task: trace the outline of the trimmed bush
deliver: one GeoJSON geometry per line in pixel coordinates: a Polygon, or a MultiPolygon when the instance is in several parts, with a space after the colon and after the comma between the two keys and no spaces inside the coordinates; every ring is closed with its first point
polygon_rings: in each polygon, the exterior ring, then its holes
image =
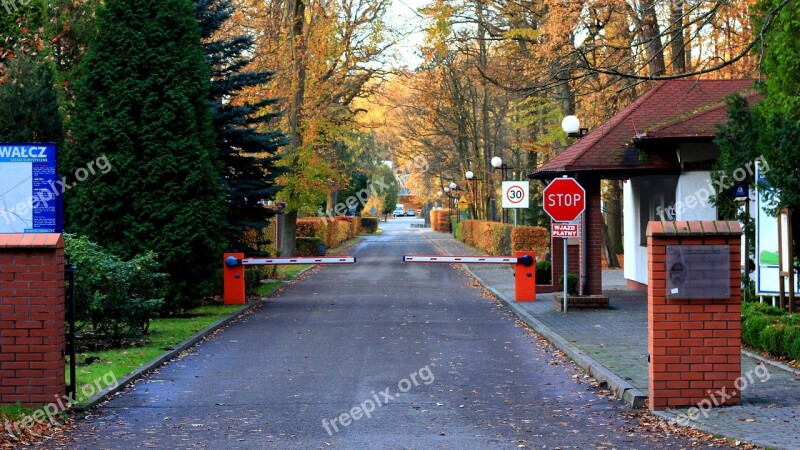
{"type": "Polygon", "coordinates": [[[800,327],[796,326],[792,328],[791,332],[787,332],[785,335],[787,356],[791,359],[796,361],[800,361],[800,327]]]}
{"type": "Polygon", "coordinates": [[[774,356],[779,356],[782,354],[782,350],[785,326],[782,324],[774,324],[766,326],[759,334],[760,348],[765,351],[774,356]]]}
{"type": "Polygon", "coordinates": [[[789,325],[784,328],[780,349],[781,353],[791,359],[797,360],[800,359],[800,326],[796,325],[789,325]]]}
{"type": "Polygon", "coordinates": [[[518,226],[511,229],[511,245],[512,251],[523,251],[530,250],[534,251],[537,256],[541,258],[545,256],[549,251],[550,247],[550,233],[546,228],[534,226],[518,226]]]}
{"type": "Polygon", "coordinates": [[[326,240],[327,234],[328,222],[320,218],[297,218],[296,235],[298,237],[317,237],[323,240],[326,240]]]}
{"type": "Polygon", "coordinates": [[[449,219],[448,210],[444,209],[439,209],[430,211],[431,225],[433,231],[443,232],[450,233],[450,223],[449,219]]]}
{"type": "Polygon", "coordinates": [[[536,263],[536,269],[535,275],[537,284],[546,285],[550,285],[552,282],[552,271],[551,262],[547,260],[542,260],[537,262],[536,263]]]}
{"type": "MultiPolygon", "coordinates": [[[[577,275],[573,273],[568,273],[567,284],[567,291],[568,295],[578,295],[579,291],[578,287],[579,279],[577,275]]],[[[560,275],[558,282],[559,286],[563,286],[564,279],[564,275],[560,275]]]]}
{"type": "Polygon", "coordinates": [[[326,243],[320,238],[315,236],[313,237],[296,237],[296,251],[298,256],[316,256],[317,250],[320,246],[326,243]]]}
{"type": "Polygon", "coordinates": [[[800,323],[797,315],[790,316],[781,309],[766,304],[746,302],[742,304],[742,341],[750,347],[767,352],[772,356],[785,357],[795,360],[800,360],[800,323]]]}
{"type": "Polygon", "coordinates": [[[747,345],[756,348],[760,348],[761,342],[760,337],[761,331],[773,322],[764,315],[755,315],[742,322],[742,341],[747,345]]]}
{"type": "Polygon", "coordinates": [[[361,231],[360,224],[360,220],[358,217],[346,216],[336,216],[335,220],[344,222],[348,223],[351,229],[348,233],[349,239],[358,235],[361,231]]]}
{"type": "Polygon", "coordinates": [[[511,229],[514,228],[510,225],[497,222],[470,220],[461,221],[461,228],[460,233],[462,241],[477,248],[485,253],[493,255],[509,255],[512,253],[511,248],[511,229]]]}
{"type": "Polygon", "coordinates": [[[379,224],[377,218],[363,217],[361,219],[361,228],[365,230],[367,233],[372,234],[376,232],[378,228],[379,224]]]}

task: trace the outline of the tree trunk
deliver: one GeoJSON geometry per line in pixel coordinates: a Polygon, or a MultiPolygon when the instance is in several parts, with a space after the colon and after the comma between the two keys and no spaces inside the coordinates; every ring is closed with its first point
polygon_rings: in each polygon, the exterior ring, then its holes
{"type": "Polygon", "coordinates": [[[610,180],[611,188],[609,194],[608,205],[606,209],[606,222],[608,226],[610,248],[615,254],[619,254],[623,253],[623,241],[622,234],[623,230],[622,223],[622,215],[623,211],[622,204],[622,194],[621,181],[617,180],[610,180]]]}
{"type": "Polygon", "coordinates": [[[655,7],[655,0],[640,0],[639,7],[639,16],[641,27],[641,36],[645,46],[645,55],[648,61],[649,76],[663,75],[665,68],[665,64],[663,52],[663,45],[660,36],[660,32],[655,7]]]}
{"type": "Polygon", "coordinates": [[[280,256],[285,257],[295,256],[296,242],[297,210],[292,210],[277,217],[280,222],[279,247],[280,256]]]}
{"type": "Polygon", "coordinates": [[[338,199],[338,190],[333,190],[327,193],[327,199],[326,214],[330,213],[332,215],[336,215],[335,209],[338,199]]]}
{"type": "Polygon", "coordinates": [[[670,34],[670,44],[672,64],[672,73],[675,74],[685,73],[687,69],[684,32],[683,20],[684,14],[683,10],[685,4],[684,0],[672,0],[671,7],[670,25],[671,29],[670,34]]]}
{"type": "Polygon", "coordinates": [[[615,253],[610,247],[610,243],[608,227],[604,220],[602,223],[602,250],[606,259],[607,264],[609,268],[619,268],[620,265],[615,253]]]}

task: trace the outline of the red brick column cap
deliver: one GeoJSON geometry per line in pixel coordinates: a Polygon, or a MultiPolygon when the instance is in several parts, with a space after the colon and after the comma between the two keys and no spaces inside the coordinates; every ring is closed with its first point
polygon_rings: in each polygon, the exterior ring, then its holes
{"type": "Polygon", "coordinates": [[[0,234],[0,249],[21,248],[50,248],[57,249],[64,248],[65,245],[62,234],[58,233],[12,233],[8,234],[0,234]]]}
{"type": "Polygon", "coordinates": [[[647,236],[739,236],[743,233],[739,221],[649,221],[647,229],[647,236]]]}

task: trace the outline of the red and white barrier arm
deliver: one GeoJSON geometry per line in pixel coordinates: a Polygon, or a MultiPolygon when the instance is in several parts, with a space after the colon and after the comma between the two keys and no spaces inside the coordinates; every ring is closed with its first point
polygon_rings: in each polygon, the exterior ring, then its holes
{"type": "Polygon", "coordinates": [[[490,256],[454,256],[432,255],[403,255],[403,262],[416,263],[457,263],[472,264],[476,263],[481,264],[514,264],[518,263],[518,257],[490,256]]]}
{"type": "Polygon", "coordinates": [[[305,264],[352,264],[356,263],[356,257],[350,256],[345,256],[341,257],[308,257],[286,258],[245,258],[240,261],[242,265],[246,266],[259,265],[282,265],[305,264]]]}

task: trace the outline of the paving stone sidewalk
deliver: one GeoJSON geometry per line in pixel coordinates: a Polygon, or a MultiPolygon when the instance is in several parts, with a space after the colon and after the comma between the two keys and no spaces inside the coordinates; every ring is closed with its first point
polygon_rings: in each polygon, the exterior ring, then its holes
{"type": "MultiPolygon", "coordinates": [[[[572,311],[565,314],[556,311],[553,306],[553,294],[539,294],[535,302],[514,303],[514,283],[512,266],[467,264],[466,268],[487,288],[501,298],[518,316],[543,334],[557,347],[566,353],[594,375],[606,381],[630,404],[640,404],[647,392],[648,384],[647,340],[647,301],[645,293],[626,290],[620,271],[604,271],[604,293],[610,297],[610,308],[606,310],[572,311]]],[[[743,389],[741,406],[708,409],[689,422],[691,426],[726,437],[776,449],[800,449],[800,371],[790,371],[779,365],[773,365],[743,354],[742,372],[744,380],[752,380],[743,389]]],[[[472,255],[479,254],[475,249],[455,239],[451,235],[427,230],[424,235],[443,252],[452,255],[472,255]]],[[[667,419],[686,417],[687,408],[655,413],[667,419]]]]}

